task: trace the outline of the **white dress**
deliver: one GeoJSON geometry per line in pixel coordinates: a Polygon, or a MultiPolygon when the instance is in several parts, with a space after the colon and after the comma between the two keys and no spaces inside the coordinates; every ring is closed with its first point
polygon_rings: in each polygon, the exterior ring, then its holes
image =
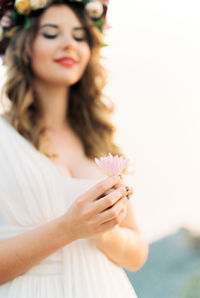
{"type": "MultiPolygon", "coordinates": [[[[38,151],[24,138],[5,120],[0,115],[0,227],[0,239],[5,239],[35,228],[65,213],[68,208],[78,196],[100,180],[72,178],[62,176],[54,164],[45,156],[38,151]]],[[[57,251],[29,270],[15,279],[0,286],[0,298],[137,298],[135,292],[127,276],[122,267],[114,263],[105,256],[94,244],[90,239],[81,239],[71,243],[63,248],[57,251]]]]}

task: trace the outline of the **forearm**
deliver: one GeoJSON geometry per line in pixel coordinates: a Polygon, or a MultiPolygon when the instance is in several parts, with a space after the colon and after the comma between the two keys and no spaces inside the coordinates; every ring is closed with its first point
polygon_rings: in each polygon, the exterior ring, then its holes
{"type": "Polygon", "coordinates": [[[95,243],[95,244],[109,259],[131,271],[134,271],[138,269],[143,265],[147,258],[148,252],[148,245],[144,241],[141,236],[139,232],[123,227],[117,226],[115,229],[91,240],[95,243]]]}
{"type": "Polygon", "coordinates": [[[71,241],[70,237],[67,232],[63,231],[62,220],[59,218],[50,222],[31,231],[26,232],[15,237],[3,240],[0,241],[0,285],[22,274],[57,250],[70,243],[71,241]]]}

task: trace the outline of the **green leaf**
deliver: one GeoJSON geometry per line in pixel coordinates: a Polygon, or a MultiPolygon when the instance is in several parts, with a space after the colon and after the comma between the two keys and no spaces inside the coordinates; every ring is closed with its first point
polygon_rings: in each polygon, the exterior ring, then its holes
{"type": "Polygon", "coordinates": [[[109,44],[103,43],[102,42],[101,47],[105,47],[109,46],[109,44]]]}
{"type": "Polygon", "coordinates": [[[97,28],[101,31],[104,31],[102,30],[103,26],[103,19],[100,19],[94,22],[94,23],[97,28]]]}
{"type": "Polygon", "coordinates": [[[17,19],[18,15],[19,14],[15,11],[8,10],[10,11],[7,12],[9,12],[11,16],[15,19],[17,19]]]}
{"type": "Polygon", "coordinates": [[[30,19],[29,17],[26,17],[26,19],[24,27],[25,29],[29,29],[30,27],[30,22],[31,24],[30,19]]]}

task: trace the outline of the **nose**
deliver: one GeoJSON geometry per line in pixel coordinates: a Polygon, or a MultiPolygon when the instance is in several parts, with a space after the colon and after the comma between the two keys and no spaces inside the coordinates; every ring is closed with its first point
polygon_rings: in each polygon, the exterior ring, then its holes
{"type": "Polygon", "coordinates": [[[73,50],[76,49],[76,42],[74,38],[72,37],[74,36],[67,35],[69,36],[65,36],[63,39],[62,47],[65,49],[69,50],[73,50]]]}

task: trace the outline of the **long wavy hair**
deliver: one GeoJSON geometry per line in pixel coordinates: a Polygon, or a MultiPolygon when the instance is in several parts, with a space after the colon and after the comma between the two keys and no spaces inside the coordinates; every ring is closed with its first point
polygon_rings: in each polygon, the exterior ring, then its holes
{"type": "MultiPolygon", "coordinates": [[[[121,148],[114,143],[114,134],[116,130],[111,121],[111,115],[114,110],[114,105],[112,101],[104,96],[103,92],[107,79],[106,71],[100,62],[101,57],[100,52],[103,41],[103,36],[100,32],[85,15],[83,9],[74,4],[69,5],[87,29],[88,41],[91,51],[91,57],[86,69],[81,79],[70,88],[70,94],[67,119],[72,129],[80,139],[83,145],[84,151],[88,158],[93,159],[109,153],[124,156],[121,148]]],[[[9,100],[11,104],[9,110],[5,112],[4,116],[18,132],[30,142],[42,153],[52,159],[57,155],[49,155],[46,151],[49,141],[45,135],[45,128],[41,125],[39,126],[36,120],[39,114],[38,101],[36,90],[33,89],[33,80],[34,74],[31,68],[31,51],[32,45],[37,34],[40,16],[31,18],[31,24],[29,29],[19,29],[10,40],[8,47],[6,51],[5,62],[7,72],[6,75],[6,81],[3,87],[3,92],[9,100]]]]}

